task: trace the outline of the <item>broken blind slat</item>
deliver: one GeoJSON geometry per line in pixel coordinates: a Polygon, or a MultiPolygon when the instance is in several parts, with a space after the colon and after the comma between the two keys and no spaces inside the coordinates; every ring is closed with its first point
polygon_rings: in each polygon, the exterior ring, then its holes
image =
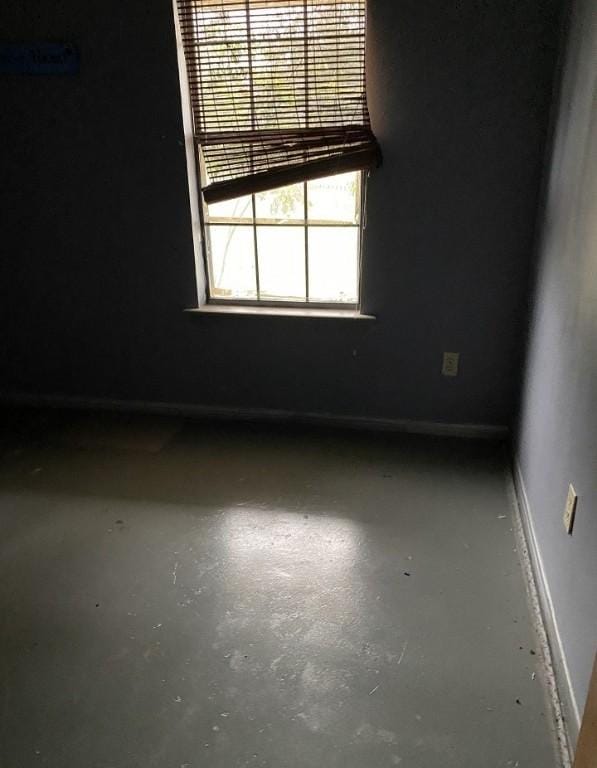
{"type": "Polygon", "coordinates": [[[195,138],[204,160],[207,182],[202,191],[207,202],[215,202],[340,172],[368,168],[380,162],[380,150],[371,129],[365,88],[365,0],[176,0],[187,69],[195,138]]]}

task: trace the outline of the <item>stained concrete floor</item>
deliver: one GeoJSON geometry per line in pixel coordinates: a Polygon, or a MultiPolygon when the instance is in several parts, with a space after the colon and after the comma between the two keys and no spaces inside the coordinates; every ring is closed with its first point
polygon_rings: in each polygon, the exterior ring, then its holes
{"type": "Polygon", "coordinates": [[[0,761],[2,768],[49,766],[60,768],[233,768],[263,766],[274,768],[499,768],[548,768],[555,766],[539,658],[517,557],[501,446],[469,441],[258,426],[31,413],[14,417],[0,444],[0,670],[1,674],[0,761]]]}

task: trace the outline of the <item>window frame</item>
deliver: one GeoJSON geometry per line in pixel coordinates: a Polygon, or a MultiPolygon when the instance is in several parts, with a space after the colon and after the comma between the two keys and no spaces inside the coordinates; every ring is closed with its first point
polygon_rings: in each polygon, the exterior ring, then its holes
{"type": "MultiPolygon", "coordinates": [[[[305,235],[305,264],[306,298],[300,301],[267,298],[245,299],[235,297],[228,299],[212,295],[213,276],[210,249],[208,205],[201,193],[201,187],[204,183],[205,172],[196,143],[195,150],[199,199],[199,207],[201,234],[201,251],[205,277],[206,302],[211,305],[226,307],[249,307],[309,309],[360,311],[361,304],[363,237],[365,227],[366,205],[367,170],[354,171],[359,174],[358,197],[359,211],[358,224],[309,224],[307,213],[308,200],[307,193],[307,181],[301,182],[304,186],[303,190],[305,211],[305,217],[296,223],[270,224],[264,226],[281,226],[303,228],[305,235]],[[308,295],[309,254],[308,239],[309,227],[323,226],[358,229],[357,244],[357,300],[353,302],[309,300],[308,295]]],[[[256,239],[255,194],[252,194],[252,216],[250,222],[241,224],[251,229],[256,239]]],[[[257,245],[255,238],[255,266],[257,289],[259,294],[259,269],[257,245]]]]}
{"type": "MultiPolygon", "coordinates": [[[[180,142],[185,149],[195,271],[196,305],[184,310],[191,313],[209,312],[219,314],[243,314],[243,307],[247,314],[258,315],[262,309],[264,314],[306,317],[341,318],[374,320],[375,316],[363,312],[363,273],[364,235],[367,225],[367,188],[372,166],[360,168],[360,214],[358,226],[357,302],[331,302],[271,300],[265,299],[254,300],[237,298],[223,299],[211,296],[211,278],[209,257],[206,248],[206,217],[207,205],[203,192],[205,177],[201,147],[196,135],[192,99],[177,1],[172,0],[179,80],[184,144],[180,142]]],[[[377,146],[377,165],[381,164],[381,152],[377,146]]]]}

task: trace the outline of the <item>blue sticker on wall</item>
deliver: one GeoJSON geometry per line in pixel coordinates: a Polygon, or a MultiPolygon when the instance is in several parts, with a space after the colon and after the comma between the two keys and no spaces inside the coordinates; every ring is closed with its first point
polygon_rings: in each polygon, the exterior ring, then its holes
{"type": "Polygon", "coordinates": [[[79,70],[80,61],[79,52],[73,44],[67,43],[61,43],[40,42],[38,43],[0,43],[0,74],[31,74],[35,75],[76,74],[79,70]]]}

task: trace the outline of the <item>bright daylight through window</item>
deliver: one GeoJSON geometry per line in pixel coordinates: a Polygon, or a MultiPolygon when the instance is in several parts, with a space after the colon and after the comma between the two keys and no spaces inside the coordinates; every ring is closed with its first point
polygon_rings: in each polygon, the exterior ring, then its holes
{"type": "Polygon", "coordinates": [[[361,192],[361,173],[353,172],[298,184],[208,206],[205,229],[210,281],[210,294],[213,299],[357,304],[358,293],[361,192]]]}
{"type": "Polygon", "coordinates": [[[354,307],[358,305],[364,179],[369,169],[380,163],[380,150],[371,131],[365,91],[365,0],[177,0],[180,28],[186,62],[195,147],[201,175],[204,253],[212,303],[287,303],[354,307]]]}

